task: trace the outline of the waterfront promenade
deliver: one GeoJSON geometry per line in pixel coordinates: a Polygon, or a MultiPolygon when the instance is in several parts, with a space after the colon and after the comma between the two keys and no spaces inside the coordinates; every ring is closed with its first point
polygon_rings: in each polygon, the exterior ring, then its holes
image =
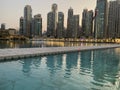
{"type": "Polygon", "coordinates": [[[54,54],[66,53],[71,52],[77,52],[87,50],[94,50],[101,49],[116,48],[120,48],[120,44],[112,44],[108,45],[94,46],[85,46],[71,47],[51,47],[37,48],[22,48],[8,49],[0,49],[0,61],[3,61],[10,60],[8,61],[22,58],[33,57],[38,56],[42,56],[54,54]]]}

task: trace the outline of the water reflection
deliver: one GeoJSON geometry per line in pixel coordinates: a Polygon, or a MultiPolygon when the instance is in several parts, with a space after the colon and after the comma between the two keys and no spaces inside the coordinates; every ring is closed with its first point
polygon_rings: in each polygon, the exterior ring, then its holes
{"type": "MultiPolygon", "coordinates": [[[[116,49],[97,50],[93,51],[85,51],[73,53],[61,54],[57,55],[53,55],[42,57],[28,58],[20,60],[15,62],[15,61],[7,63],[8,62],[2,63],[0,63],[0,90],[4,90],[5,88],[4,86],[9,86],[7,82],[5,81],[15,81],[15,90],[24,90],[20,87],[24,87],[25,89],[26,90],[38,90],[34,88],[42,88],[42,90],[90,90],[119,90],[120,88],[120,48],[116,49]],[[28,85],[29,83],[29,87],[27,87],[28,85]],[[28,88],[30,89],[26,89],[26,87],[28,88]],[[2,84],[4,84],[5,85],[3,86],[2,84]],[[8,74],[9,71],[9,76],[8,74]]],[[[8,89],[6,90],[10,90],[12,89],[8,89]]]]}
{"type": "Polygon", "coordinates": [[[99,45],[103,45],[103,43],[99,44],[101,43],[89,43],[75,42],[64,42],[50,41],[0,41],[0,48],[26,48],[41,47],[66,47],[70,46],[68,47],[73,46],[88,46],[99,45]]]}
{"type": "Polygon", "coordinates": [[[117,79],[120,74],[118,74],[119,70],[120,70],[119,67],[120,69],[119,63],[120,65],[120,58],[119,60],[120,55],[119,57],[113,52],[115,52],[114,48],[113,50],[103,50],[105,51],[101,50],[100,52],[95,51],[94,54],[95,52],[94,56],[93,71],[94,77],[93,77],[95,81],[97,81],[97,83],[95,82],[91,82],[94,84],[99,86],[103,86],[107,83],[109,84],[106,86],[110,87],[111,85],[115,85],[116,81],[116,77],[117,79]]]}
{"type": "Polygon", "coordinates": [[[84,51],[81,53],[81,69],[82,73],[85,72],[86,73],[90,73],[91,67],[91,57],[92,51],[86,51],[88,52],[84,51]]]}
{"type": "MultiPolygon", "coordinates": [[[[79,77],[79,74],[82,77],[81,75],[88,76],[93,79],[90,80],[90,82],[88,78],[88,80],[91,85],[95,86],[94,88],[92,87],[91,89],[97,89],[99,87],[108,88],[117,87],[115,88],[120,88],[120,54],[117,54],[116,50],[119,51],[116,49],[107,49],[109,50],[89,51],[85,51],[77,53],[70,53],[62,55],[51,55],[46,57],[46,63],[44,63],[48,69],[50,74],[50,77],[55,77],[55,75],[59,73],[59,75],[62,74],[63,78],[71,78],[73,75],[79,77]]],[[[31,69],[31,65],[34,64],[35,64],[36,67],[40,67],[40,63],[41,63],[40,59],[36,60],[30,59],[32,60],[23,60],[23,72],[25,73],[32,74],[30,73],[31,69]]]]}
{"type": "Polygon", "coordinates": [[[22,63],[23,67],[22,65],[22,70],[24,74],[24,75],[29,76],[30,76],[32,72],[31,69],[33,68],[33,64],[36,68],[37,70],[41,63],[41,57],[36,57],[38,58],[31,58],[33,59],[28,58],[21,60],[20,63],[22,63]]]}

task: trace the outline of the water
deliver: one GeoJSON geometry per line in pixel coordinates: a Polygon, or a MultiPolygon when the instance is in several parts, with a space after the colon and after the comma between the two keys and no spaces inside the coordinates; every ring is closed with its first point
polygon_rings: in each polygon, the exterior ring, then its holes
{"type": "Polygon", "coordinates": [[[84,51],[80,52],[63,54],[46,56],[42,57],[28,58],[15,61],[7,62],[1,62],[0,65],[0,90],[120,90],[120,47],[116,49],[97,50],[93,51],[84,51]]]}
{"type": "MultiPolygon", "coordinates": [[[[105,43],[89,43],[75,42],[64,42],[50,41],[0,41],[0,49],[3,48],[1,49],[6,48],[27,48],[42,47],[59,47],[74,46],[89,46],[98,45],[102,45],[105,43]]],[[[107,45],[106,42],[105,45],[107,45]]]]}

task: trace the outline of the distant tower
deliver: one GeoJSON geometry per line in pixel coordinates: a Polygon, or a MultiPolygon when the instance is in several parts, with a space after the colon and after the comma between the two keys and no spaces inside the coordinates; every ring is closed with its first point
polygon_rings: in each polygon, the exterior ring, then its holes
{"type": "Polygon", "coordinates": [[[90,38],[93,34],[93,11],[92,10],[88,11],[87,9],[84,9],[82,15],[82,25],[83,35],[88,38],[89,36],[90,38]]]}
{"type": "Polygon", "coordinates": [[[64,16],[63,12],[58,12],[58,20],[57,33],[57,38],[63,38],[64,26],[64,16]]]}
{"type": "Polygon", "coordinates": [[[118,1],[110,1],[109,8],[108,22],[108,34],[109,38],[120,38],[120,0],[116,0],[118,1]]]}
{"type": "Polygon", "coordinates": [[[30,5],[26,5],[24,9],[24,26],[25,36],[30,37],[31,35],[31,29],[32,15],[32,10],[30,5]]]}
{"type": "Polygon", "coordinates": [[[73,30],[72,37],[74,38],[78,38],[79,26],[79,15],[74,15],[73,18],[73,30]]]}
{"type": "Polygon", "coordinates": [[[72,38],[73,26],[73,10],[70,6],[70,10],[69,8],[68,13],[67,26],[67,36],[68,38],[72,38]]]}
{"type": "Polygon", "coordinates": [[[47,14],[47,35],[51,37],[56,37],[56,33],[57,23],[57,4],[53,4],[52,7],[52,11],[47,14]]]}
{"type": "Polygon", "coordinates": [[[54,37],[54,26],[55,28],[54,23],[53,19],[54,21],[53,12],[49,12],[47,15],[47,36],[50,37],[54,37]]]}
{"type": "Polygon", "coordinates": [[[20,19],[20,32],[19,30],[20,35],[24,35],[25,31],[24,33],[24,18],[22,16],[20,19]]]}
{"type": "Polygon", "coordinates": [[[54,30],[53,28],[54,36],[55,37],[56,37],[56,33],[57,23],[57,4],[53,4],[52,6],[53,18],[54,30]]]}
{"type": "Polygon", "coordinates": [[[2,23],[1,26],[1,30],[5,30],[6,28],[5,27],[5,23],[2,23]]]}
{"type": "Polygon", "coordinates": [[[95,18],[94,26],[95,24],[94,28],[95,36],[95,38],[102,38],[100,39],[108,37],[107,36],[107,16],[108,8],[108,4],[107,0],[97,0],[97,7],[96,5],[97,14],[95,18]]]}
{"type": "Polygon", "coordinates": [[[82,28],[83,34],[84,36],[88,36],[89,34],[88,35],[89,32],[87,22],[88,24],[88,19],[87,21],[88,17],[88,9],[84,9],[82,15],[82,28]]]}
{"type": "Polygon", "coordinates": [[[52,12],[57,12],[57,4],[53,4],[52,7],[52,12]]]}
{"type": "Polygon", "coordinates": [[[42,37],[42,19],[41,14],[38,14],[34,16],[34,19],[32,23],[33,25],[32,26],[34,27],[32,31],[32,35],[42,37]]]}

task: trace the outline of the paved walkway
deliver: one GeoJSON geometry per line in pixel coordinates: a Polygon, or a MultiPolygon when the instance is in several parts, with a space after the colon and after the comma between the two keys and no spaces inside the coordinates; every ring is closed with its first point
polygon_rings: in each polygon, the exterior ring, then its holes
{"type": "Polygon", "coordinates": [[[100,49],[115,48],[120,48],[120,44],[115,44],[113,45],[108,45],[94,46],[85,46],[71,47],[53,47],[39,48],[22,48],[18,49],[20,48],[12,49],[0,49],[0,61],[10,60],[29,57],[39,56],[43,56],[53,54],[65,53],[70,52],[74,52],[86,50],[93,50],[100,49]]]}

